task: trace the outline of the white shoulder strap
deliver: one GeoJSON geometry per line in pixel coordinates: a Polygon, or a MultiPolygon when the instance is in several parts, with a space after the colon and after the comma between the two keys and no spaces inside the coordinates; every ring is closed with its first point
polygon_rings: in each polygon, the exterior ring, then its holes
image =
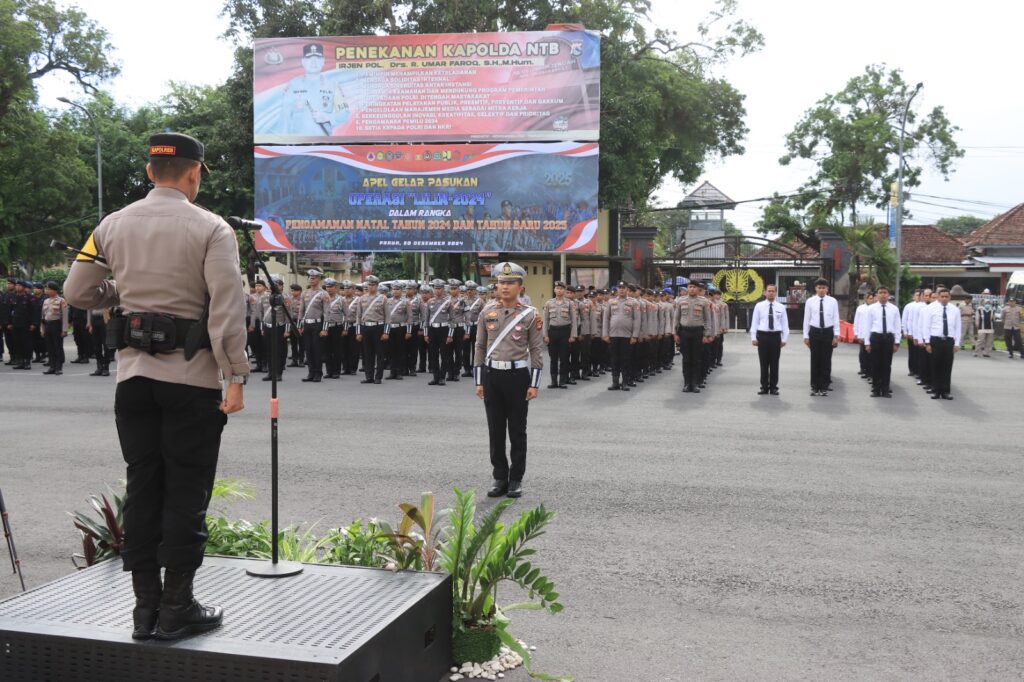
{"type": "Polygon", "coordinates": [[[535,309],[531,307],[528,307],[523,311],[507,325],[503,329],[491,344],[487,350],[485,360],[489,360],[494,351],[508,333],[532,311],[536,313],[535,309]]]}

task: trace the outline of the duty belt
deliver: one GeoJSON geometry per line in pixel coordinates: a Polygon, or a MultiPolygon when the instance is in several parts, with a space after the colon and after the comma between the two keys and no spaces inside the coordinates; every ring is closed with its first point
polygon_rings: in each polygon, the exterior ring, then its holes
{"type": "Polygon", "coordinates": [[[522,360],[520,361],[488,361],[487,365],[490,369],[503,370],[511,370],[528,368],[530,364],[528,360],[522,360]]]}
{"type": "Polygon", "coordinates": [[[360,325],[363,326],[370,327],[374,327],[379,326],[384,324],[384,322],[361,322],[360,325]]]}

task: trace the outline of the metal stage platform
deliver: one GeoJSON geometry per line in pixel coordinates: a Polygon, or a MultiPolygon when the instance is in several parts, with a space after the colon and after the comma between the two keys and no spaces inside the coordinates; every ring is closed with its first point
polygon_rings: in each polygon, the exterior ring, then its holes
{"type": "Polygon", "coordinates": [[[196,598],[224,606],[224,624],[214,631],[173,642],[135,642],[130,638],[133,597],[129,573],[123,573],[120,560],[109,561],[0,602],[0,680],[7,682],[208,682],[419,682],[440,680],[451,663],[451,578],[447,575],[307,564],[303,573],[289,578],[268,579],[246,575],[247,560],[209,556],[195,578],[196,598]]]}

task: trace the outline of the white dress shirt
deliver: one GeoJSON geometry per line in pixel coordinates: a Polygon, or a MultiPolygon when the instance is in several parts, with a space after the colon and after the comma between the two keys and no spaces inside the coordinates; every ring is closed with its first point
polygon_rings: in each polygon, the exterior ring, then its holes
{"type": "Polygon", "coordinates": [[[803,338],[810,338],[810,327],[819,327],[821,306],[824,306],[825,328],[832,327],[834,331],[834,335],[838,338],[840,334],[840,323],[839,308],[836,299],[828,295],[821,297],[815,295],[805,301],[805,307],[803,327],[803,338]]]}
{"type": "Polygon", "coordinates": [[[885,303],[884,308],[879,301],[867,307],[864,324],[866,346],[871,346],[871,333],[883,333],[883,312],[885,321],[885,333],[893,334],[894,340],[892,345],[899,345],[902,339],[901,328],[901,318],[897,307],[891,303],[885,303]]]}
{"type": "Polygon", "coordinates": [[[752,342],[757,340],[757,332],[781,332],[781,343],[787,343],[789,334],[788,317],[784,306],[777,299],[771,302],[763,300],[755,305],[751,321],[750,330],[752,342]],[[769,328],[769,319],[773,320],[774,329],[769,328]],[[769,317],[769,307],[772,311],[769,317]]]}
{"type": "Polygon", "coordinates": [[[865,320],[866,312],[869,304],[863,303],[856,308],[853,324],[855,337],[859,340],[865,340],[868,334],[867,329],[865,326],[865,320]]]}
{"type": "Polygon", "coordinates": [[[914,336],[914,327],[916,314],[920,307],[920,301],[911,301],[904,306],[902,317],[902,330],[905,336],[914,336]]]}
{"type": "Polygon", "coordinates": [[[927,303],[922,302],[915,315],[914,336],[915,340],[919,340],[924,343],[927,343],[930,336],[928,321],[932,308],[940,305],[938,301],[927,303]]]}
{"type": "Polygon", "coordinates": [[[961,317],[959,309],[951,304],[944,306],[939,302],[934,302],[927,310],[926,324],[924,328],[927,332],[925,339],[926,343],[930,343],[930,337],[943,337],[943,310],[946,311],[947,334],[945,336],[953,339],[954,345],[959,346],[961,342],[961,317]]]}

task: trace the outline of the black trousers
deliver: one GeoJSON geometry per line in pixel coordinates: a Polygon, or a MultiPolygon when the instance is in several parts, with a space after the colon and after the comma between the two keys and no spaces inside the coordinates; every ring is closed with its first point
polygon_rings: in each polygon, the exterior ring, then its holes
{"type": "Polygon", "coordinates": [[[16,325],[8,332],[13,334],[14,347],[12,353],[19,361],[32,360],[32,335],[34,331],[27,324],[23,326],[16,325]]]}
{"type": "Polygon", "coordinates": [[[871,375],[873,366],[873,361],[866,349],[865,344],[862,342],[859,343],[859,353],[858,358],[860,371],[861,373],[871,375]]]}
{"type": "Polygon", "coordinates": [[[714,357],[716,364],[721,364],[723,359],[724,351],[724,342],[725,334],[724,333],[717,335],[715,342],[715,352],[714,357]]]}
{"type": "Polygon", "coordinates": [[[48,365],[51,369],[58,370],[62,369],[65,359],[63,347],[62,324],[62,320],[55,320],[53,321],[44,321],[45,336],[43,337],[46,345],[46,353],[48,357],[48,365]]]}
{"type": "Polygon", "coordinates": [[[387,343],[387,347],[389,360],[389,376],[396,377],[403,376],[406,356],[406,326],[402,325],[391,329],[387,343]]]}
{"type": "Polygon", "coordinates": [[[677,333],[680,339],[680,351],[682,358],[682,370],[684,378],[684,384],[689,385],[698,383],[702,376],[701,362],[703,355],[703,327],[699,326],[677,327],[677,333]]]}
{"type": "Polygon", "coordinates": [[[463,344],[462,357],[462,367],[465,372],[470,372],[472,365],[473,355],[475,351],[475,347],[477,336],[477,325],[472,323],[468,328],[463,344]]]}
{"type": "Polygon", "coordinates": [[[289,336],[289,344],[291,348],[291,361],[296,364],[300,365],[304,362],[303,341],[301,334],[297,333],[293,331],[289,336]]]}
{"type": "Polygon", "coordinates": [[[781,332],[759,331],[755,334],[758,342],[758,353],[760,365],[760,388],[766,390],[778,390],[779,368],[781,349],[781,332]]]}
{"type": "MultiPolygon", "coordinates": [[[[72,333],[72,337],[75,341],[75,347],[78,351],[78,356],[85,359],[99,354],[99,346],[93,343],[93,339],[87,328],[89,325],[87,321],[88,317],[79,317],[75,322],[75,327],[72,333]]],[[[46,350],[48,355],[49,349],[46,350]]]]}
{"type": "Polygon", "coordinates": [[[326,337],[321,337],[323,340],[325,372],[328,376],[339,375],[342,362],[342,324],[337,324],[332,326],[328,326],[326,337]]]}
{"type": "Polygon", "coordinates": [[[908,338],[907,342],[908,358],[907,362],[908,368],[908,372],[912,375],[916,376],[918,373],[918,348],[913,340],[908,338]]]}
{"type": "Polygon", "coordinates": [[[831,382],[831,360],[833,349],[832,343],[834,336],[834,331],[832,327],[822,328],[811,326],[810,331],[810,375],[811,389],[815,391],[825,391],[831,382]]]}
{"type": "Polygon", "coordinates": [[[581,368],[581,346],[579,337],[577,337],[576,341],[569,345],[568,361],[569,373],[571,378],[576,379],[580,378],[581,368]]]}
{"type": "Polygon", "coordinates": [[[102,316],[91,316],[89,324],[92,329],[91,335],[94,354],[97,361],[97,369],[109,369],[109,365],[114,355],[115,349],[106,347],[106,334],[107,324],[102,316]]]}
{"type": "Polygon", "coordinates": [[[629,337],[611,337],[609,345],[610,359],[613,386],[620,384],[620,375],[622,375],[622,381],[626,384],[628,377],[628,365],[630,357],[630,350],[631,346],[629,337]]]}
{"type": "MultiPolygon", "coordinates": [[[[32,341],[33,351],[36,356],[42,356],[48,353],[48,346],[42,334],[42,326],[46,322],[41,320],[40,324],[32,335],[32,341]]],[[[88,336],[83,327],[81,332],[77,331],[77,325],[73,332],[73,338],[80,339],[84,336],[88,336]]],[[[86,358],[90,356],[82,355],[80,351],[79,356],[86,358]]],[[[91,344],[91,340],[88,342],[91,344]]]]}
{"type": "Polygon", "coordinates": [[[1009,354],[1011,355],[1015,352],[1024,355],[1024,350],[1022,350],[1022,345],[1020,329],[1004,329],[1004,339],[1009,354]]]}
{"type": "Polygon", "coordinates": [[[304,325],[302,333],[303,334],[304,352],[306,360],[308,375],[311,378],[323,376],[322,347],[319,334],[322,329],[322,320],[318,320],[314,323],[309,323],[304,325]]]}
{"type": "Polygon", "coordinates": [[[381,339],[384,329],[384,325],[370,326],[360,326],[362,338],[363,366],[365,378],[369,380],[378,380],[383,377],[384,363],[384,344],[381,339]]]}
{"type": "Polygon", "coordinates": [[[890,387],[893,351],[893,346],[895,342],[895,338],[893,334],[872,333],[870,338],[871,344],[871,352],[869,353],[873,391],[877,392],[886,393],[890,391],[890,387]]]}
{"type": "Polygon", "coordinates": [[[461,359],[461,349],[464,342],[465,331],[462,326],[458,325],[452,328],[452,336],[453,342],[445,346],[444,351],[446,354],[448,365],[446,372],[448,380],[453,380],[457,379],[459,371],[459,366],[461,359]]]}
{"type": "Polygon", "coordinates": [[[406,357],[404,367],[406,373],[411,374],[416,372],[421,347],[425,345],[423,339],[420,335],[421,328],[420,325],[412,325],[411,329],[412,337],[406,343],[406,357]]]}
{"type": "Polygon", "coordinates": [[[550,363],[551,384],[556,385],[563,385],[568,382],[569,374],[569,362],[570,346],[569,342],[571,325],[564,325],[559,327],[549,327],[548,332],[549,342],[548,347],[550,363]]]}
{"type": "Polygon", "coordinates": [[[527,450],[527,422],[528,404],[526,394],[530,386],[530,370],[525,368],[513,370],[498,370],[483,368],[484,402],[488,425],[490,455],[493,479],[522,481],[525,473],[527,450]],[[506,457],[506,433],[511,447],[506,457]]]}
{"type": "Polygon", "coordinates": [[[276,374],[279,378],[283,373],[287,358],[288,340],[284,336],[284,325],[278,326],[277,349],[277,355],[276,364],[274,364],[273,356],[272,343],[273,337],[272,326],[265,325],[262,333],[263,355],[265,359],[267,371],[276,374]]]}
{"type": "Polygon", "coordinates": [[[578,352],[578,361],[576,374],[577,378],[589,376],[591,372],[592,336],[588,334],[578,336],[574,347],[578,352]]]}
{"type": "Polygon", "coordinates": [[[918,349],[918,375],[924,386],[932,386],[932,355],[922,347],[918,349]]]}
{"type": "Polygon", "coordinates": [[[358,370],[360,352],[360,345],[356,340],[355,326],[348,326],[346,331],[343,327],[342,336],[342,364],[344,373],[349,374],[356,374],[358,370]]]}
{"type": "Polygon", "coordinates": [[[127,466],[127,490],[124,509],[125,540],[121,554],[125,570],[154,570],[161,567],[183,572],[196,570],[202,563],[207,534],[205,518],[215,477],[221,436],[228,417],[219,410],[220,390],[158,381],[144,377],[134,377],[117,384],[115,399],[116,424],[123,456],[127,466]]]}
{"type": "Polygon", "coordinates": [[[932,348],[931,359],[931,385],[934,393],[945,395],[951,394],[951,375],[954,357],[954,343],[952,338],[934,337],[929,340],[932,348]]]}
{"type": "Polygon", "coordinates": [[[449,364],[450,352],[446,349],[449,332],[448,326],[437,327],[427,327],[429,341],[428,346],[429,369],[432,373],[434,381],[443,381],[449,372],[449,364]]]}
{"type": "Polygon", "coordinates": [[[253,331],[248,332],[248,341],[253,358],[258,368],[263,368],[265,365],[265,359],[263,350],[262,329],[262,321],[255,321],[253,325],[253,331]]]}

